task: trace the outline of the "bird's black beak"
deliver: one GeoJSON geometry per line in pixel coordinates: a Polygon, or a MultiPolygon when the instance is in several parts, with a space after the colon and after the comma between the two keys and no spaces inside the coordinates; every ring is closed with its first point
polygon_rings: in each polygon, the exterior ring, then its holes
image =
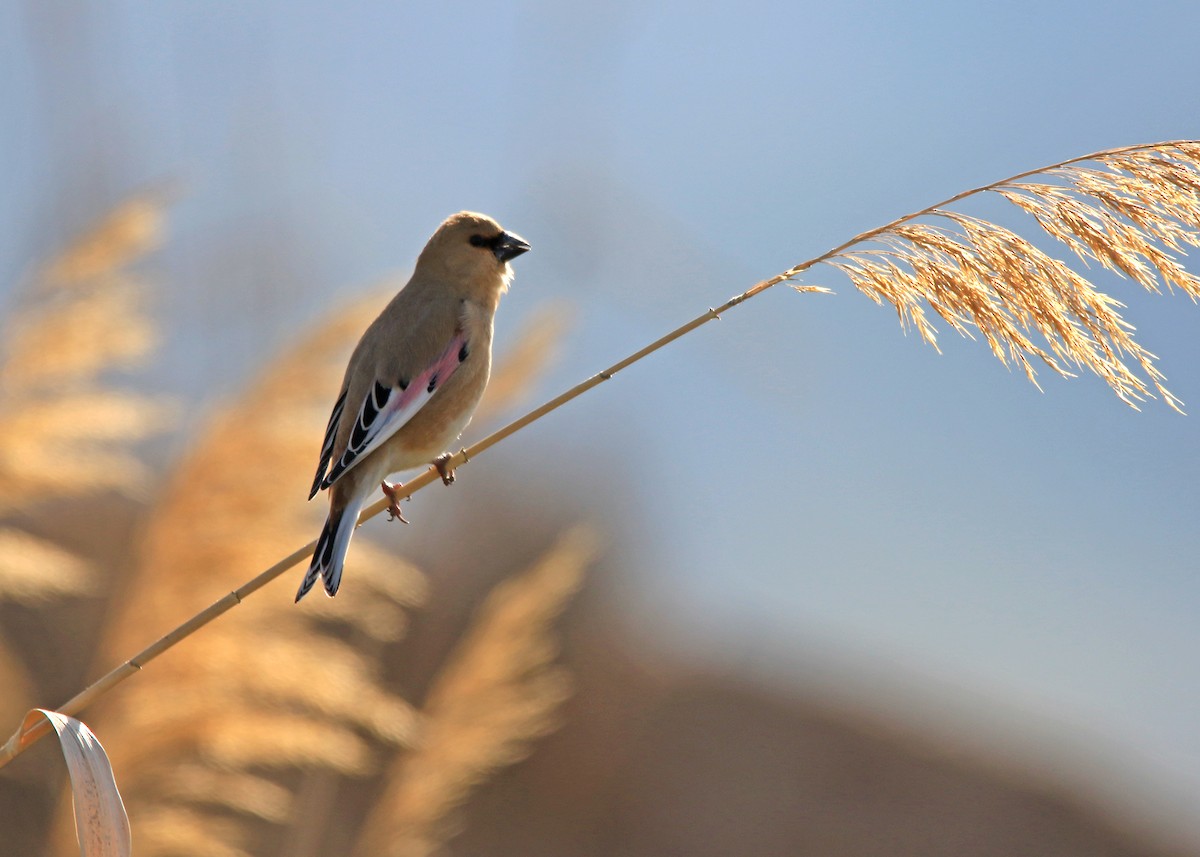
{"type": "Polygon", "coordinates": [[[503,264],[530,250],[530,245],[518,235],[508,232],[502,232],[493,240],[492,251],[499,262],[503,264]]]}

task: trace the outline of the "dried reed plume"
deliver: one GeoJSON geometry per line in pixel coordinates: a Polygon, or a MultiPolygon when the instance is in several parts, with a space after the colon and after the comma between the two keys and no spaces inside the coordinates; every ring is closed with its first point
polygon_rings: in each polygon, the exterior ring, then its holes
{"type": "Polygon", "coordinates": [[[84,593],[94,589],[94,582],[89,565],[84,559],[59,547],[48,541],[11,528],[0,528],[0,600],[33,604],[59,597],[84,593]]]}
{"type": "Polygon", "coordinates": [[[125,267],[157,243],[163,224],[165,202],[151,195],[128,201],[77,240],[46,267],[46,273],[6,325],[4,362],[0,365],[0,389],[4,392],[0,418],[0,512],[9,512],[35,502],[105,490],[134,490],[146,487],[149,473],[131,450],[132,444],[167,427],[170,411],[161,400],[105,385],[105,372],[130,368],[143,362],[156,341],[153,325],[140,308],[141,283],[125,267]],[[137,241],[126,234],[130,219],[139,222],[137,241]]]}
{"type": "MultiPolygon", "coordinates": [[[[27,284],[5,324],[0,370],[0,514],[10,516],[55,499],[107,489],[128,490],[144,487],[148,473],[132,451],[133,443],[163,429],[169,423],[169,410],[162,401],[106,384],[105,372],[139,366],[155,343],[154,327],[140,306],[141,283],[126,269],[156,245],[164,231],[167,200],[145,193],[121,204],[44,266],[42,273],[27,284]]],[[[0,526],[0,600],[30,605],[94,590],[96,581],[90,562],[47,540],[8,526],[0,526]]],[[[0,714],[18,718],[30,707],[33,682],[18,659],[0,644],[0,686],[5,688],[0,714]]]]}
{"type": "Polygon", "coordinates": [[[44,282],[54,285],[78,285],[99,279],[129,265],[160,246],[165,235],[166,210],[178,195],[178,188],[168,184],[148,189],[118,205],[56,257],[43,266],[41,277],[44,282]]]}
{"type": "MultiPolygon", "coordinates": [[[[384,688],[380,679],[385,645],[403,636],[406,608],[425,599],[426,580],[412,565],[372,544],[366,532],[356,539],[348,572],[356,583],[335,599],[322,599],[300,611],[287,599],[267,599],[254,610],[232,614],[192,645],[154,664],[154,681],[139,683],[89,720],[108,748],[127,802],[140,854],[219,853],[241,857],[282,836],[289,822],[313,822],[297,809],[296,796],[309,776],[362,777],[411,741],[416,716],[408,704],[384,688]]],[[[378,295],[338,315],[273,364],[241,398],[212,420],[164,489],[147,526],[138,565],[101,654],[108,661],[145,642],[149,615],[159,629],[187,616],[218,593],[236,587],[244,569],[262,564],[318,530],[323,504],[308,504],[303,474],[311,469],[331,397],[352,344],[384,301],[378,295]]],[[[537,370],[532,359],[515,373],[522,376],[537,370]]]]}
{"type": "Polygon", "coordinates": [[[877,302],[891,302],[905,327],[915,327],[923,339],[936,347],[936,329],[926,307],[967,337],[973,327],[982,333],[994,355],[1007,365],[1017,364],[1036,385],[1032,356],[1066,377],[1072,367],[1094,371],[1131,407],[1156,393],[1176,411],[1182,403],[1165,388],[1154,357],[1132,338],[1133,328],[1118,314],[1122,304],[1098,290],[1086,277],[1003,226],[945,208],[967,197],[986,192],[998,194],[1030,215],[1050,235],[1067,246],[1083,263],[1094,262],[1155,292],[1179,289],[1195,300],[1200,297],[1200,279],[1184,270],[1175,256],[1200,245],[1200,142],[1182,141],[1112,150],[1065,162],[972,190],[865,234],[787,273],[789,280],[820,261],[842,270],[857,288],[877,302]]]}
{"type": "MultiPolygon", "coordinates": [[[[285,773],[304,768],[361,774],[371,770],[380,746],[403,746],[410,738],[414,716],[407,703],[381,689],[366,641],[395,639],[404,625],[403,607],[422,599],[425,582],[413,567],[380,551],[365,538],[357,541],[352,572],[357,582],[344,599],[322,599],[317,610],[299,611],[283,600],[264,600],[256,611],[229,616],[194,645],[156,663],[153,682],[140,683],[96,713],[91,723],[106,745],[122,786],[140,854],[213,853],[248,855],[266,825],[281,825],[290,817],[292,794],[285,773]]],[[[242,569],[260,564],[319,527],[319,510],[305,503],[304,471],[310,469],[314,438],[320,434],[329,390],[337,388],[339,365],[378,305],[374,300],[347,310],[276,363],[240,399],[214,418],[164,489],[148,523],[137,568],[101,653],[108,660],[145,641],[147,615],[161,628],[189,614],[219,591],[235,586],[242,569]]]]}
{"type": "Polygon", "coordinates": [[[422,711],[419,746],[392,765],[385,790],[367,820],[354,854],[382,857],[419,857],[430,854],[449,837],[451,812],[463,803],[469,791],[495,770],[525,757],[531,742],[554,727],[556,710],[569,692],[565,671],[552,665],[556,649],[550,626],[579,584],[585,567],[592,561],[596,548],[594,534],[578,527],[567,532],[531,570],[496,587],[478,613],[474,625],[435,680],[422,711]]]}

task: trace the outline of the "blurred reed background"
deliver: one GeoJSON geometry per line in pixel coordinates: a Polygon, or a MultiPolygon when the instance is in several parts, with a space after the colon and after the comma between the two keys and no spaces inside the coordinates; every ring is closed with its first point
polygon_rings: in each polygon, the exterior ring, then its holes
{"type": "MultiPolygon", "coordinates": [[[[479,854],[1162,855],[1200,854],[1197,637],[1195,417],[1129,412],[1093,379],[1047,383],[1044,397],[992,366],[986,347],[945,340],[941,360],[896,335],[895,323],[861,299],[781,296],[748,306],[462,469],[457,485],[415,497],[409,528],[374,521],[357,536],[343,593],[295,608],[287,575],[82,714],[111,754],[141,855],[479,854]]],[[[5,332],[0,411],[0,716],[13,728],[30,705],[51,705],[315,534],[321,510],[302,501],[346,352],[439,219],[462,207],[493,213],[533,242],[498,318],[498,374],[467,440],[733,292],[872,226],[968,186],[1108,145],[1196,135],[1194,95],[1144,79],[1195,80],[1197,54],[1178,44],[1200,21],[1183,3],[1154,16],[1053,4],[1032,17],[935,3],[914,20],[908,7],[756,5],[720,8],[479,4],[453,13],[382,4],[153,5],[49,1],[0,8],[0,149],[9,171],[0,217],[5,332]],[[793,55],[762,58],[784,33],[793,55]]],[[[60,761],[46,741],[0,772],[0,829],[12,854],[74,854],[60,761]]],[[[1186,406],[1200,402],[1200,350],[1181,297],[1156,304],[1097,274],[1123,300],[1186,406]]]]}

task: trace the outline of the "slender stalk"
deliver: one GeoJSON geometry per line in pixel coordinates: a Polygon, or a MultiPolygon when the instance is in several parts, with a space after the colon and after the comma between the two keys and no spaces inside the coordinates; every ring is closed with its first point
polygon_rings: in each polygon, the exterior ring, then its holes
{"type": "MultiPolygon", "coordinates": [[[[561,394],[469,447],[459,451],[449,461],[450,467],[459,467],[506,438],[611,378],[619,372],[762,292],[780,283],[794,280],[802,273],[841,254],[852,246],[869,241],[906,222],[934,213],[963,199],[1031,176],[1077,163],[1140,150],[1162,148],[1189,141],[1174,141],[1110,149],[1069,159],[1053,165],[1023,172],[997,182],[962,192],[932,205],[860,234],[824,253],[759,283],[715,308],[711,308],[653,342],[561,394]]],[[[237,589],[230,592],[99,679],[56,709],[63,714],[75,715],[158,656],[238,604],[246,597],[310,556],[315,547],[315,540],[293,552],[237,589]]],[[[0,767],[4,766],[50,730],[45,718],[27,718],[28,728],[23,724],[0,749],[0,767]]],[[[415,493],[440,478],[437,469],[431,468],[403,486],[408,494],[415,493]]],[[[388,505],[386,498],[382,498],[361,512],[359,525],[383,511],[388,505]]],[[[815,287],[805,287],[809,291],[826,291],[815,287]]]]}

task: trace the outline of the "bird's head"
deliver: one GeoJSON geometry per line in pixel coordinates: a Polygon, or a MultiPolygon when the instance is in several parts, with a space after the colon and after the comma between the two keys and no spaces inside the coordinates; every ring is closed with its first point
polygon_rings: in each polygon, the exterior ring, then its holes
{"type": "Polygon", "coordinates": [[[488,295],[498,295],[507,289],[513,273],[508,262],[530,249],[530,245],[515,233],[505,231],[494,219],[482,214],[464,211],[453,215],[445,220],[430,239],[417,262],[418,268],[461,284],[471,291],[479,290],[488,295]]]}

